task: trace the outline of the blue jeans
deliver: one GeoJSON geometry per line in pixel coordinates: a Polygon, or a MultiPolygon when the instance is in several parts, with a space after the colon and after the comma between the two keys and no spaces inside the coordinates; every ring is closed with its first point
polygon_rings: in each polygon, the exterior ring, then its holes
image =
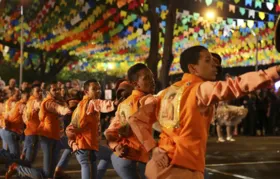
{"type": "Polygon", "coordinates": [[[65,136],[63,136],[60,140],[58,144],[58,149],[56,150],[60,151],[61,149],[65,149],[64,150],[56,167],[57,168],[62,169],[64,170],[68,165],[69,160],[70,160],[72,149],[69,147],[68,142],[68,138],[65,136]]]}
{"type": "Polygon", "coordinates": [[[26,166],[30,166],[30,163],[19,159],[14,156],[15,155],[11,154],[7,151],[3,149],[1,149],[0,152],[0,164],[5,164],[7,166],[12,165],[10,164],[15,163],[26,166]]]}
{"type": "Polygon", "coordinates": [[[210,177],[206,169],[204,172],[204,179],[209,179],[210,177]]]}
{"type": "Polygon", "coordinates": [[[20,158],[20,144],[19,146],[20,135],[17,134],[17,133],[4,129],[2,131],[2,136],[4,141],[6,142],[10,153],[14,155],[16,158],[20,158]]]}
{"type": "Polygon", "coordinates": [[[8,165],[12,163],[12,161],[16,159],[16,157],[12,154],[10,154],[7,150],[3,149],[1,149],[0,152],[0,164],[8,164],[8,165]]]}
{"type": "Polygon", "coordinates": [[[145,176],[145,172],[146,164],[141,162],[134,161],[120,158],[114,154],[111,156],[112,162],[114,168],[118,174],[122,179],[139,179],[139,178],[143,179],[147,178],[145,176]],[[138,163],[138,167],[137,165],[138,163]]]}
{"type": "Polygon", "coordinates": [[[52,178],[54,174],[55,167],[58,161],[59,153],[57,145],[58,145],[58,140],[51,139],[43,136],[40,136],[40,142],[43,153],[43,172],[45,177],[48,178],[52,178]]]}
{"type": "Polygon", "coordinates": [[[2,147],[4,150],[8,150],[8,146],[4,139],[3,134],[3,130],[5,129],[0,128],[0,137],[2,140],[2,147]]]}
{"type": "Polygon", "coordinates": [[[24,145],[22,154],[23,154],[25,158],[23,159],[31,163],[33,163],[37,155],[39,142],[39,136],[35,135],[28,135],[30,136],[25,136],[24,145]]]}
{"type": "Polygon", "coordinates": [[[7,151],[3,149],[1,150],[0,151],[0,164],[5,164],[8,166],[12,164],[13,163],[17,163],[18,165],[18,167],[16,169],[18,176],[23,178],[28,177],[26,178],[37,179],[43,179],[43,171],[40,169],[30,168],[30,162],[28,162],[24,160],[17,159],[14,155],[11,154],[7,151]]]}
{"type": "Polygon", "coordinates": [[[104,176],[109,166],[112,162],[111,161],[111,157],[113,154],[113,152],[109,148],[105,146],[99,145],[99,151],[97,152],[96,153],[97,158],[99,161],[97,168],[97,179],[102,179],[104,176]]]}
{"type": "Polygon", "coordinates": [[[97,175],[96,155],[95,152],[96,151],[91,150],[78,150],[75,154],[78,161],[81,166],[81,179],[96,179],[97,175]]]}

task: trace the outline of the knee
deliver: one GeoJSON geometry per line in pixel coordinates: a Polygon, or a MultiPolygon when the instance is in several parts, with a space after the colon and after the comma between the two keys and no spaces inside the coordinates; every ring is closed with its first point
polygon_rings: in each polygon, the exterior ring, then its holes
{"type": "Polygon", "coordinates": [[[97,167],[99,171],[100,170],[106,170],[108,167],[110,163],[110,162],[104,160],[100,160],[100,161],[97,167]]]}

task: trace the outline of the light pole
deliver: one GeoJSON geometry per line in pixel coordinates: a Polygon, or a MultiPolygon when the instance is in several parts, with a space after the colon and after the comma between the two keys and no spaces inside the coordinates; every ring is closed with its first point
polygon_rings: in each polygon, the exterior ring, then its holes
{"type": "Polygon", "coordinates": [[[23,49],[24,51],[23,47],[24,49],[23,44],[23,22],[24,18],[23,11],[23,5],[21,5],[21,35],[20,50],[20,70],[19,83],[19,87],[22,83],[23,75],[23,49]]]}

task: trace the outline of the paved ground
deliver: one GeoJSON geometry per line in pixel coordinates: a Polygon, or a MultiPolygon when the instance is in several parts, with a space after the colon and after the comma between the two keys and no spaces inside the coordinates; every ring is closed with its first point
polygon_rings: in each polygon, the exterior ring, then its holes
{"type": "Polygon", "coordinates": [[[207,164],[206,168],[209,169],[210,177],[212,179],[223,179],[240,178],[244,178],[251,179],[249,178],[260,179],[280,179],[280,137],[239,137],[236,142],[232,143],[216,143],[214,138],[210,138],[208,144],[207,158],[206,162],[207,164]]]}
{"type": "MultiPolygon", "coordinates": [[[[207,166],[205,167],[209,170],[210,179],[235,179],[239,178],[244,179],[280,179],[280,137],[238,137],[236,142],[230,143],[216,143],[216,138],[210,138],[208,144],[207,158],[206,160],[207,166]]],[[[73,179],[80,179],[80,168],[76,161],[75,157],[72,157],[70,163],[69,167],[67,172],[71,175],[73,179]]],[[[113,169],[109,169],[106,175],[105,179],[117,179],[119,178],[113,169]]],[[[36,167],[40,167],[42,159],[42,153],[40,152],[35,164],[36,167]]],[[[3,178],[3,173],[4,172],[0,173],[0,178],[3,178]]],[[[0,165],[0,170],[1,168],[3,172],[3,166],[0,165]]]]}

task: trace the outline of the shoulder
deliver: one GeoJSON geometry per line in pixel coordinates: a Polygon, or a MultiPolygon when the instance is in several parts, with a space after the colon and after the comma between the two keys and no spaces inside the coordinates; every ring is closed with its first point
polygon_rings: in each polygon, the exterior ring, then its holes
{"type": "Polygon", "coordinates": [[[120,104],[132,103],[130,102],[134,101],[138,99],[134,97],[136,96],[131,95],[130,96],[123,100],[120,104]]]}
{"type": "Polygon", "coordinates": [[[147,95],[141,98],[140,103],[141,105],[145,105],[153,103],[156,103],[158,101],[159,97],[157,96],[155,96],[150,94],[148,95],[147,95]]]}
{"type": "Polygon", "coordinates": [[[41,105],[45,106],[48,105],[57,104],[55,100],[51,98],[46,98],[42,101],[41,105]]]}

